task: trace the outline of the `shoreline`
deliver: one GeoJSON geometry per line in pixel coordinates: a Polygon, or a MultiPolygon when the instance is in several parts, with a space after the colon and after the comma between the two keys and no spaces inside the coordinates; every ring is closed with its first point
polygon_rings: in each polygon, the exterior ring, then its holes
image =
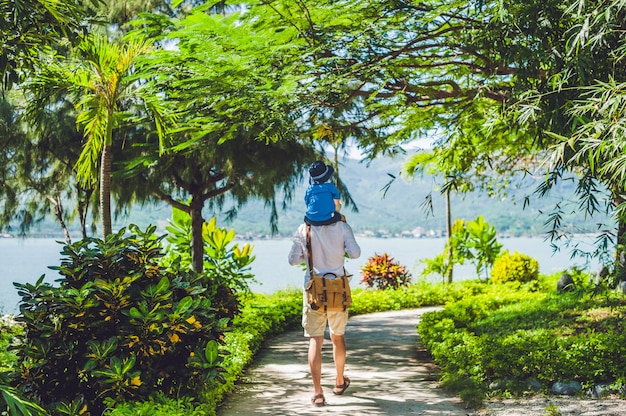
{"type": "MultiPolygon", "coordinates": [[[[355,238],[376,239],[384,240],[389,239],[418,240],[430,240],[443,239],[447,238],[445,232],[435,232],[431,234],[424,234],[418,235],[403,233],[365,232],[358,232],[354,231],[355,238]]],[[[0,241],[7,240],[12,240],[16,241],[23,240],[55,240],[65,244],[63,235],[43,233],[23,236],[17,236],[10,234],[0,234],[0,241]]],[[[279,241],[293,238],[291,234],[280,234],[276,235],[264,234],[253,234],[245,233],[235,235],[235,241],[279,241]]],[[[522,234],[518,235],[504,234],[500,234],[495,237],[499,240],[516,239],[531,239],[540,238],[546,241],[548,240],[545,232],[540,234],[522,234]]],[[[576,233],[568,236],[568,239],[585,239],[590,238],[595,239],[601,234],[597,233],[576,233]]],[[[100,238],[100,236],[90,236],[90,238],[100,238]]],[[[82,239],[77,239],[73,241],[79,241],[82,239]]]]}

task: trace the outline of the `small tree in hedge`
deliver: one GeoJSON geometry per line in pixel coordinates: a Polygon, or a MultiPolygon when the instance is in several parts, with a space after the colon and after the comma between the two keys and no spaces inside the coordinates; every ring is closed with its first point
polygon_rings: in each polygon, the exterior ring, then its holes
{"type": "MultiPolygon", "coordinates": [[[[155,237],[153,226],[142,232],[135,226],[130,226],[131,235],[125,235],[125,229],[102,240],[89,238],[64,247],[62,253],[65,257],[57,269],[62,276],[57,287],[43,282],[43,276],[34,284],[15,284],[22,298],[18,320],[25,324],[25,340],[18,350],[20,373],[16,386],[54,412],[64,414],[100,415],[108,402],[122,400],[146,400],[151,393],[158,391],[174,396],[196,393],[211,379],[220,379],[222,357],[219,350],[219,344],[230,320],[237,312],[237,303],[231,290],[220,290],[223,280],[213,279],[209,272],[199,275],[187,267],[164,267],[160,262],[163,255],[161,237],[155,237]],[[225,298],[214,297],[216,293],[227,293],[225,298]]],[[[249,255],[235,254],[233,247],[222,253],[233,273],[248,266],[252,259],[249,255]]]]}
{"type": "Polygon", "coordinates": [[[361,268],[362,274],[362,282],[369,287],[375,287],[378,289],[396,288],[410,284],[411,276],[406,267],[396,262],[393,257],[390,257],[386,252],[381,255],[376,254],[368,259],[367,263],[361,268]]]}
{"type": "Polygon", "coordinates": [[[511,253],[506,249],[495,261],[491,273],[491,278],[494,283],[500,283],[512,281],[523,282],[527,282],[537,280],[539,276],[539,265],[536,259],[524,254],[517,252],[511,253]]]}
{"type": "Polygon", "coordinates": [[[502,246],[497,240],[497,233],[495,228],[485,221],[482,216],[478,216],[474,221],[468,221],[457,219],[454,225],[453,230],[454,249],[457,250],[457,256],[468,260],[475,266],[475,270],[478,277],[484,274],[485,279],[488,279],[491,267],[500,253],[502,246]]]}
{"type": "Polygon", "coordinates": [[[478,216],[475,220],[471,221],[456,219],[451,231],[451,237],[447,242],[443,252],[432,259],[423,259],[422,263],[426,265],[421,275],[426,276],[435,273],[445,276],[450,275],[450,270],[455,264],[463,265],[467,259],[475,266],[477,278],[484,274],[485,278],[489,277],[490,270],[501,250],[502,244],[497,241],[497,233],[494,227],[484,220],[483,216],[478,216]]]}

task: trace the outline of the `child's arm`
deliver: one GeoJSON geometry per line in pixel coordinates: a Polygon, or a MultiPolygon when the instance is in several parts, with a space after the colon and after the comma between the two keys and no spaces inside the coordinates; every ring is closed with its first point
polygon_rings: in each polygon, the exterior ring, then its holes
{"type": "Polygon", "coordinates": [[[341,208],[341,201],[338,199],[334,199],[335,209],[336,212],[339,212],[341,208]]]}

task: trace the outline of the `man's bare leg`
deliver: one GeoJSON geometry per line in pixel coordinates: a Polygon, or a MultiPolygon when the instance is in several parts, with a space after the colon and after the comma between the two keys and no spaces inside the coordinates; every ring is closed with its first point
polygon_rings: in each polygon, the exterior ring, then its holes
{"type": "Polygon", "coordinates": [[[345,339],[344,335],[336,335],[332,334],[331,338],[333,345],[333,357],[336,369],[336,377],[335,386],[342,386],[345,382],[344,378],[344,374],[346,359],[346,348],[345,339]]]}
{"type": "MultiPolygon", "coordinates": [[[[320,394],[323,394],[323,390],[321,385],[322,363],[322,348],[324,337],[322,336],[310,337],[310,340],[308,354],[308,359],[314,390],[314,397],[320,394]]],[[[313,402],[316,404],[324,402],[322,398],[319,398],[313,402]]]]}

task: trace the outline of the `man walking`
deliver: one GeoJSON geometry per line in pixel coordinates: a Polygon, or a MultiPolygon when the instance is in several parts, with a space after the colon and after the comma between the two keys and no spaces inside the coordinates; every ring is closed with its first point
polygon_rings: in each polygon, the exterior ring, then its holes
{"type": "MultiPolygon", "coordinates": [[[[307,269],[304,279],[305,289],[311,277],[310,270],[316,275],[333,274],[337,276],[345,276],[344,257],[345,253],[350,258],[356,258],[360,256],[361,250],[356,241],[351,227],[345,222],[341,221],[328,225],[314,226],[302,223],[294,235],[292,245],[288,258],[290,265],[297,265],[307,262],[307,269]],[[307,247],[307,232],[310,233],[310,253],[307,247]],[[308,264],[308,258],[312,258],[312,264],[308,264]]],[[[339,395],[343,394],[350,384],[350,379],[344,375],[346,359],[346,347],[344,335],[348,319],[348,310],[342,311],[335,311],[313,310],[307,302],[307,297],[305,291],[302,322],[305,337],[310,337],[308,355],[308,359],[314,390],[314,394],[311,400],[316,407],[324,406],[326,402],[321,384],[322,364],[322,347],[327,323],[333,345],[333,358],[336,370],[335,386],[332,393],[339,395]]]]}

